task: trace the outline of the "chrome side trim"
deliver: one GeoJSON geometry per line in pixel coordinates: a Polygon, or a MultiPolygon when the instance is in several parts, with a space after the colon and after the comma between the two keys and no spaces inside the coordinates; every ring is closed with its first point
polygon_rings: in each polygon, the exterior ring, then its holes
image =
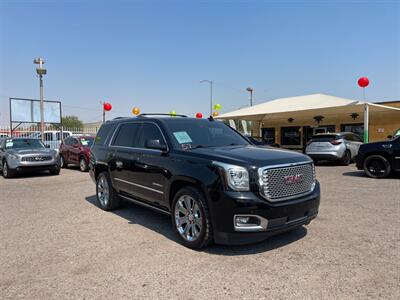
{"type": "Polygon", "coordinates": [[[138,187],[152,191],[160,194],[164,194],[164,192],[159,190],[158,190],[145,186],[135,183],[128,181],[118,178],[114,178],[114,180],[115,180],[138,187]]]}
{"type": "Polygon", "coordinates": [[[170,215],[170,212],[167,211],[149,204],[143,202],[123,195],[119,195],[119,197],[120,197],[136,204],[156,211],[162,213],[166,215],[170,215]]]}
{"type": "Polygon", "coordinates": [[[267,229],[268,224],[268,220],[258,215],[244,214],[237,214],[239,215],[234,215],[233,219],[234,227],[235,231],[242,232],[255,232],[266,231],[267,229]],[[260,225],[252,226],[236,226],[236,221],[235,223],[236,217],[252,217],[256,218],[260,220],[260,225]]]}

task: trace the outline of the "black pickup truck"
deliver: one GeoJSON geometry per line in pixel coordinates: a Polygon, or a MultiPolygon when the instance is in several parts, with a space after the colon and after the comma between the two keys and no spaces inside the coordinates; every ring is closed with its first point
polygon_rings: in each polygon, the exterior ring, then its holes
{"type": "Polygon", "coordinates": [[[240,244],[260,241],[272,235],[291,230],[300,226],[309,224],[317,215],[320,201],[320,190],[312,160],[307,156],[294,152],[252,145],[245,137],[224,123],[211,119],[197,119],[180,116],[170,117],[155,115],[141,115],[135,118],[122,118],[106,122],[101,127],[91,149],[90,162],[90,174],[96,185],[96,193],[99,206],[105,210],[118,209],[121,199],[127,200],[154,210],[171,216],[173,228],[182,243],[189,248],[202,248],[213,242],[224,244],[240,244]]]}
{"type": "Polygon", "coordinates": [[[390,139],[386,141],[376,142],[372,143],[364,144],[360,146],[359,151],[356,158],[356,165],[359,170],[364,170],[367,175],[372,178],[384,178],[388,176],[393,172],[400,172],[400,128],[394,135],[389,137],[390,139]]]}

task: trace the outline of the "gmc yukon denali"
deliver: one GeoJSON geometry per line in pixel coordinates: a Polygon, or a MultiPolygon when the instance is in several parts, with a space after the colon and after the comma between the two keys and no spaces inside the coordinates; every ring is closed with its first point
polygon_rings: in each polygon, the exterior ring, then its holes
{"type": "Polygon", "coordinates": [[[104,123],[101,127],[91,149],[90,162],[90,174],[96,185],[96,194],[99,206],[104,210],[118,209],[121,200],[127,200],[154,210],[171,216],[173,229],[183,245],[196,249],[202,248],[214,242],[221,244],[240,244],[251,243],[263,240],[272,235],[288,231],[309,223],[317,216],[320,199],[320,190],[312,160],[303,154],[290,151],[252,145],[245,137],[224,123],[211,119],[195,119],[182,116],[169,117],[158,114],[144,114],[134,118],[120,118],[104,123]]]}

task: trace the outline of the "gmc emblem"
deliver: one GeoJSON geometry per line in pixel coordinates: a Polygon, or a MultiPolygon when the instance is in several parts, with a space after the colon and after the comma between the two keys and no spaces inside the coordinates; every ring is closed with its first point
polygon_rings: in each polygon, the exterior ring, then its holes
{"type": "Polygon", "coordinates": [[[294,184],[302,182],[304,179],[303,174],[295,174],[297,175],[292,175],[284,176],[284,180],[285,184],[289,185],[290,184],[294,184]]]}

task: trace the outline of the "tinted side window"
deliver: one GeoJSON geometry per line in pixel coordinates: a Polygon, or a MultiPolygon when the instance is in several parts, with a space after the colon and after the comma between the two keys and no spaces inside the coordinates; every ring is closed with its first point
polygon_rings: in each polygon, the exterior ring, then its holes
{"type": "Polygon", "coordinates": [[[44,133],[44,137],[45,141],[53,141],[53,134],[51,133],[44,133]]]}
{"type": "Polygon", "coordinates": [[[104,145],[113,127],[113,124],[105,124],[100,127],[100,128],[95,139],[95,144],[98,145],[104,145]]]}
{"type": "Polygon", "coordinates": [[[114,137],[113,145],[117,146],[132,147],[137,147],[138,141],[138,129],[141,125],[138,123],[127,123],[119,126],[119,128],[115,138],[114,137]]]}
{"type": "Polygon", "coordinates": [[[140,142],[138,147],[143,148],[144,148],[145,142],[147,140],[159,140],[162,145],[165,145],[165,141],[162,134],[160,130],[155,124],[147,123],[143,123],[141,131],[141,137],[140,142]]]}
{"type": "Polygon", "coordinates": [[[72,139],[68,138],[64,140],[64,144],[67,145],[71,145],[71,140],[72,139]]]}

